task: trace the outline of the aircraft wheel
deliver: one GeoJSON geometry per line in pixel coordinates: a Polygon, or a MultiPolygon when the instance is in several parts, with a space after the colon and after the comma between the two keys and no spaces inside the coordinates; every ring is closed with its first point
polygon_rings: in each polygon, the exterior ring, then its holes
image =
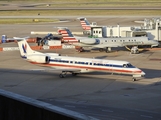
{"type": "Polygon", "coordinates": [[[79,51],[82,52],[85,50],[82,48],[81,47],[79,51]]]}
{"type": "Polygon", "coordinates": [[[108,53],[109,52],[108,49],[105,49],[105,52],[108,53]]]}
{"type": "Polygon", "coordinates": [[[103,48],[100,48],[99,51],[102,52],[104,51],[103,48]]]}
{"type": "Polygon", "coordinates": [[[81,48],[77,50],[79,51],[77,52],[83,52],[83,49],[81,48]]]}
{"type": "Polygon", "coordinates": [[[132,78],[133,82],[137,81],[136,80],[136,78],[132,78]]]}
{"type": "Polygon", "coordinates": [[[64,78],[66,76],[64,74],[60,74],[59,76],[60,78],[64,78]]]}

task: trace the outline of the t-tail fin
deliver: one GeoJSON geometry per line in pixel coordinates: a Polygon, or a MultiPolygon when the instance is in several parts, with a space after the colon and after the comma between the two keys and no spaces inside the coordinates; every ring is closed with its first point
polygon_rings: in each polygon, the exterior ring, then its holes
{"type": "Polygon", "coordinates": [[[63,27],[59,28],[61,27],[58,28],[58,33],[62,35],[63,39],[63,42],[72,43],[78,42],[78,41],[73,35],[71,31],[67,28],[61,28],[63,27]]]}
{"type": "Polygon", "coordinates": [[[24,58],[26,58],[27,55],[34,53],[34,52],[30,47],[26,41],[25,39],[23,40],[18,42],[18,44],[21,56],[24,58]]]}
{"type": "Polygon", "coordinates": [[[81,25],[84,31],[85,30],[91,30],[91,26],[87,19],[83,17],[79,18],[76,18],[80,20],[81,25]]]}

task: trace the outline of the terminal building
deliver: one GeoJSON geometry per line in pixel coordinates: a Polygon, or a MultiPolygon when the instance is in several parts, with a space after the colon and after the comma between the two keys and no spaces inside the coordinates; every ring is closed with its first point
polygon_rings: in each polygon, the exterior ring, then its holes
{"type": "Polygon", "coordinates": [[[149,39],[161,41],[161,18],[154,18],[150,19],[144,19],[143,24],[143,25],[135,27],[123,27],[118,24],[117,26],[97,26],[96,22],[95,25],[91,25],[90,35],[96,37],[136,37],[147,36],[149,39]]]}

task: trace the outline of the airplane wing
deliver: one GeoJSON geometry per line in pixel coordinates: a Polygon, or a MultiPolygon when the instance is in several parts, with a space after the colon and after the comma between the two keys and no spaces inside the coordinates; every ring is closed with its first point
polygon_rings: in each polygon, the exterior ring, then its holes
{"type": "Polygon", "coordinates": [[[50,72],[48,71],[52,72],[50,71],[56,71],[67,72],[80,73],[81,69],[73,68],[67,68],[69,69],[65,68],[64,69],[62,68],[58,69],[60,68],[56,69],[30,69],[33,71],[39,71],[43,72],[41,71],[46,72],[50,72]]]}
{"type": "Polygon", "coordinates": [[[113,47],[123,47],[123,45],[121,44],[100,44],[92,46],[94,48],[100,48],[113,47]]]}
{"type": "Polygon", "coordinates": [[[34,35],[40,35],[45,34],[45,35],[49,33],[56,35],[59,33],[56,32],[50,32],[52,31],[47,32],[43,31],[45,32],[37,31],[31,31],[31,34],[34,35]]]}
{"type": "Polygon", "coordinates": [[[57,71],[69,72],[80,73],[81,69],[75,68],[67,68],[69,69],[65,68],[62,68],[58,69],[54,69],[57,71]]]}

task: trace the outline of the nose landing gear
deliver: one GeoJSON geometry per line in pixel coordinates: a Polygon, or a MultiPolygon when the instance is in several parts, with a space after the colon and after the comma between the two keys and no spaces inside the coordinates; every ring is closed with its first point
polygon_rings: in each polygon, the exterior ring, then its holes
{"type": "Polygon", "coordinates": [[[136,80],[136,78],[132,78],[133,82],[137,81],[136,80]]]}

